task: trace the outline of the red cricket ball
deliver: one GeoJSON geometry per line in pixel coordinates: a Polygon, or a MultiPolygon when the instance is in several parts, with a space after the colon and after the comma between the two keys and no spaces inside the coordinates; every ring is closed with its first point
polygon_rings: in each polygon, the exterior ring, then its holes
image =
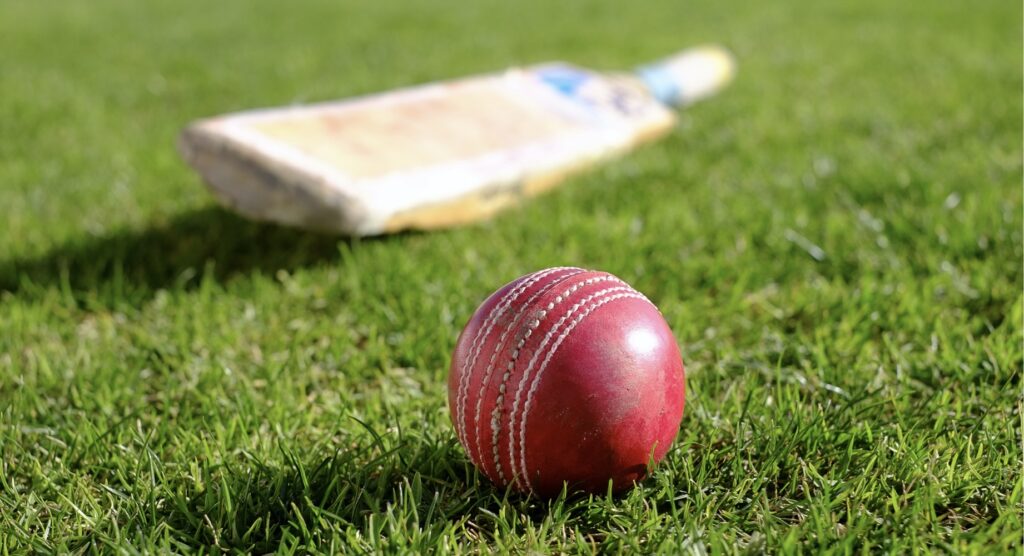
{"type": "Polygon", "coordinates": [[[645,297],[612,274],[563,266],[534,272],[509,283],[491,295],[475,312],[459,337],[451,364],[448,385],[449,409],[459,440],[474,464],[495,484],[545,496],[557,495],[567,483],[570,491],[605,492],[611,479],[615,491],[625,490],[648,473],[648,463],[662,460],[679,429],[685,401],[685,370],[675,339],[657,308],[645,297]]]}

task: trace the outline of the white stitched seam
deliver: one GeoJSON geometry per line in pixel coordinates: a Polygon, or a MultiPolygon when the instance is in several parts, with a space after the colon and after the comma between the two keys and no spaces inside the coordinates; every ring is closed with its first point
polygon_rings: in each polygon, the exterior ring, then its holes
{"type": "Polygon", "coordinates": [[[604,289],[587,296],[572,306],[550,327],[538,346],[534,351],[527,365],[522,374],[509,415],[509,425],[510,431],[508,448],[510,465],[518,483],[522,480],[516,472],[514,449],[515,436],[514,431],[515,419],[522,397],[525,385],[528,381],[530,374],[540,357],[545,353],[545,349],[567,320],[580,308],[598,297],[621,291],[632,291],[631,287],[615,278],[615,282],[623,285],[604,289]]]}
{"type": "Polygon", "coordinates": [[[531,384],[525,400],[519,429],[519,456],[520,474],[524,479],[529,490],[533,492],[533,486],[529,476],[526,458],[526,435],[528,415],[542,376],[554,354],[565,339],[569,337],[575,327],[598,308],[615,300],[632,298],[643,300],[650,304],[649,300],[639,292],[633,291],[611,295],[597,300],[570,323],[552,345],[538,369],[531,384]]]}
{"type": "MultiPolygon", "coordinates": [[[[484,459],[479,435],[481,406],[487,384],[493,371],[497,356],[504,344],[505,339],[520,317],[532,304],[539,296],[548,291],[566,278],[586,272],[585,270],[572,267],[562,267],[561,270],[575,270],[548,283],[542,285],[540,289],[524,302],[513,317],[502,330],[501,334],[495,345],[482,378],[475,408],[473,427],[473,433],[475,440],[475,450],[476,460],[483,467],[484,459]]],[[[466,438],[466,448],[469,452],[473,447],[469,446],[469,435],[467,431],[466,438]]],[[[468,400],[468,383],[466,396],[468,400]]]]}
{"type": "MultiPolygon", "coordinates": [[[[595,297],[607,293],[617,291],[634,291],[630,287],[619,279],[611,275],[603,275],[578,283],[564,292],[546,307],[548,314],[552,311],[556,305],[584,286],[605,281],[621,284],[620,286],[604,289],[585,298],[570,308],[548,331],[536,349],[523,372],[522,378],[509,414],[509,442],[508,447],[510,471],[518,484],[521,480],[515,470],[514,447],[514,421],[519,405],[525,380],[539,357],[543,352],[545,347],[555,333],[568,317],[580,307],[595,297]]],[[[496,448],[497,438],[497,431],[492,437],[496,448]]],[[[495,457],[496,464],[499,458],[495,457]]]]}
{"type": "Polygon", "coordinates": [[[473,339],[467,359],[463,363],[460,375],[460,381],[456,399],[456,413],[457,431],[460,439],[465,444],[468,440],[465,423],[465,405],[471,373],[482,346],[483,341],[496,321],[507,309],[511,302],[527,288],[544,277],[564,269],[564,267],[559,267],[536,272],[528,276],[507,293],[492,309],[484,323],[477,332],[473,339]]]}
{"type": "MultiPolygon", "coordinates": [[[[491,444],[494,467],[502,483],[506,482],[505,474],[501,468],[498,445],[498,439],[501,428],[501,410],[504,400],[505,384],[509,378],[522,348],[534,329],[538,327],[540,323],[554,308],[558,304],[583,287],[597,282],[612,281],[624,284],[620,279],[610,275],[589,278],[576,283],[566,289],[551,302],[538,314],[538,318],[531,322],[526,332],[514,351],[502,380],[491,417],[491,444]]],[[[514,460],[510,459],[509,463],[514,479],[514,460]]],[[[510,440],[512,432],[512,423],[510,420],[509,426],[510,440]]]]}

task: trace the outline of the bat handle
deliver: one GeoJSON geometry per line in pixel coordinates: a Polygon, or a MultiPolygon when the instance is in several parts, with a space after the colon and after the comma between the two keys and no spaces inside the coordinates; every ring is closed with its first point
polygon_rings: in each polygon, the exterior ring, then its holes
{"type": "Polygon", "coordinates": [[[685,106],[716,93],[731,81],[735,73],[735,60],[729,51],[718,45],[707,45],[685,50],[677,54],[636,69],[636,74],[655,98],[666,105],[685,106]]]}

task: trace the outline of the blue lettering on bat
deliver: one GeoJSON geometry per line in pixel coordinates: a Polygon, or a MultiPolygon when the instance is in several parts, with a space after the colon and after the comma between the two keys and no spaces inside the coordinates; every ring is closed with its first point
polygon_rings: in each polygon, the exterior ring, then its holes
{"type": "Polygon", "coordinates": [[[628,87],[620,85],[589,72],[566,65],[550,65],[536,69],[534,74],[538,81],[591,112],[611,110],[630,117],[642,114],[649,108],[646,97],[628,87]]]}
{"type": "Polygon", "coordinates": [[[537,74],[540,80],[557,91],[567,96],[573,97],[584,83],[590,79],[590,76],[585,72],[569,67],[549,67],[540,69],[537,74]]]}

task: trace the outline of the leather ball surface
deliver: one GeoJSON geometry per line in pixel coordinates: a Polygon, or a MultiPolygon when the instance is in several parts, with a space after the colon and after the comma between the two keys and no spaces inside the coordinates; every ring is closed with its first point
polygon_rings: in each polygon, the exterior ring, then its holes
{"type": "Polygon", "coordinates": [[[448,383],[449,410],[459,440],[473,464],[496,485],[545,496],[556,496],[566,484],[570,491],[605,492],[610,480],[615,491],[625,490],[648,474],[648,464],[662,461],[678,431],[685,402],[685,372],[678,345],[662,315],[648,299],[612,274],[569,267],[559,267],[534,272],[505,285],[482,303],[462,331],[452,359],[448,383]]]}

